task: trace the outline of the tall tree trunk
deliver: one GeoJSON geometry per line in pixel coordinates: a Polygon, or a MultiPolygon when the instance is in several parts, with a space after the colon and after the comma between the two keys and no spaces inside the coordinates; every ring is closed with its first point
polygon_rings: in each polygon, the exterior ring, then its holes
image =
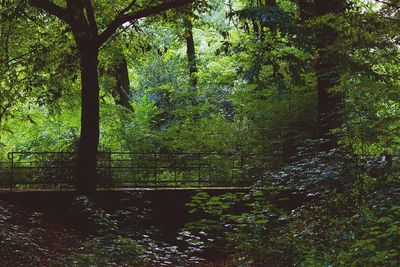
{"type": "Polygon", "coordinates": [[[314,3],[308,0],[298,0],[298,5],[299,15],[301,19],[302,20],[304,21],[311,18],[315,17],[315,7],[314,3]]]}
{"type": "Polygon", "coordinates": [[[94,195],[96,190],[97,170],[96,165],[97,153],[97,149],[99,142],[99,96],[98,65],[98,50],[95,45],[84,44],[79,47],[80,55],[81,82],[82,88],[81,95],[82,99],[81,122],[81,131],[78,152],[77,177],[77,184],[76,184],[78,192],[88,195],[94,195]]]}
{"type": "MultiPolygon", "coordinates": [[[[327,23],[321,22],[315,33],[315,46],[317,54],[315,68],[317,83],[318,115],[317,136],[325,141],[319,145],[319,151],[329,151],[337,146],[337,138],[332,134],[332,130],[340,126],[341,122],[339,114],[340,106],[342,98],[338,93],[331,92],[332,88],[337,85],[340,80],[340,75],[337,64],[337,58],[334,51],[330,50],[330,46],[337,41],[337,34],[336,29],[327,23]]],[[[338,15],[345,10],[344,0],[314,0],[314,3],[306,0],[299,0],[298,5],[300,18],[304,21],[313,18],[330,14],[338,15]]]]}
{"type": "MultiPolygon", "coordinates": [[[[316,46],[317,54],[316,69],[317,83],[318,105],[318,136],[325,140],[320,146],[320,151],[327,151],[336,147],[337,145],[337,138],[332,134],[332,130],[340,126],[341,122],[339,112],[342,97],[337,93],[331,92],[332,88],[337,85],[340,79],[340,74],[337,65],[337,58],[334,51],[330,50],[330,46],[337,41],[337,34],[336,29],[327,23],[322,23],[319,27],[316,33],[316,46]]],[[[315,0],[315,11],[316,16],[324,16],[328,14],[335,14],[337,15],[345,10],[343,0],[315,0]]]]}
{"type": "Polygon", "coordinates": [[[116,83],[115,87],[113,91],[113,94],[116,104],[120,105],[124,107],[133,112],[134,110],[130,103],[130,84],[128,70],[127,62],[125,57],[122,53],[121,55],[115,57],[115,63],[114,74],[116,79],[116,83]]]}
{"type": "MultiPolygon", "coordinates": [[[[196,76],[197,72],[197,68],[196,57],[194,40],[193,33],[193,25],[190,17],[185,17],[184,20],[185,33],[185,37],[187,49],[188,67],[189,71],[189,75],[191,90],[192,95],[193,93],[193,97],[196,97],[195,96],[197,92],[197,78],[196,76]]],[[[194,100],[191,102],[196,102],[194,100]]]]}

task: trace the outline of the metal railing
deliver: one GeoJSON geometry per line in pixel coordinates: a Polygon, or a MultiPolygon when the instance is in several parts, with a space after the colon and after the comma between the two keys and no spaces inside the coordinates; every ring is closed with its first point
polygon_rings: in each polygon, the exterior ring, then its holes
{"type": "MultiPolygon", "coordinates": [[[[149,188],[172,187],[245,187],[251,185],[255,179],[259,178],[267,171],[276,170],[286,161],[280,157],[262,154],[204,153],[141,153],[119,152],[99,152],[97,160],[97,178],[98,188],[149,188]]],[[[19,189],[49,188],[62,190],[67,189],[73,189],[75,185],[74,174],[76,167],[77,154],[72,152],[9,152],[8,157],[9,161],[0,164],[0,188],[19,189]]]]}
{"type": "Polygon", "coordinates": [[[11,174],[10,162],[4,161],[0,161],[0,191],[8,190],[7,189],[8,187],[11,183],[11,179],[10,172],[11,174]]]}
{"type": "MultiPolygon", "coordinates": [[[[99,152],[97,160],[97,178],[98,188],[149,188],[172,187],[245,187],[251,185],[253,181],[267,171],[278,169],[284,162],[283,158],[262,154],[209,153],[141,153],[119,152],[99,152]]],[[[8,157],[9,162],[0,162],[0,188],[9,190],[20,189],[73,189],[75,185],[74,175],[76,167],[77,154],[72,152],[9,152],[8,157]]]]}
{"type": "MultiPolygon", "coordinates": [[[[297,157],[286,158],[264,154],[216,153],[141,153],[119,152],[99,152],[97,160],[97,188],[152,188],[225,187],[248,187],[261,178],[267,173],[279,170],[290,162],[298,162],[297,157]]],[[[77,154],[72,152],[9,152],[8,161],[0,162],[0,191],[11,191],[15,189],[55,189],[59,190],[74,189],[76,182],[74,176],[76,170],[77,154]]],[[[381,157],[372,155],[349,155],[345,156],[331,155],[319,156],[315,163],[312,158],[301,156],[318,165],[325,160],[345,162],[362,170],[378,174],[385,171],[383,167],[391,165],[389,161],[382,163],[381,157]]]]}

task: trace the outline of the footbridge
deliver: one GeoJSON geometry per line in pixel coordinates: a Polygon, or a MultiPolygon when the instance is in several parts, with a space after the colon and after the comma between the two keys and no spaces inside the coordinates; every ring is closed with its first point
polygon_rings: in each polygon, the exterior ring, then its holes
{"type": "MultiPolygon", "coordinates": [[[[174,233],[187,222],[193,219],[186,206],[198,189],[212,196],[228,193],[247,193],[253,183],[261,178],[266,172],[278,170],[291,160],[282,157],[264,154],[222,153],[143,153],[121,152],[99,152],[97,162],[97,190],[96,205],[113,211],[120,205],[125,205],[122,200],[128,199],[133,195],[142,195],[145,200],[152,204],[148,207],[153,211],[152,220],[155,226],[165,230],[169,233],[174,233]]],[[[78,195],[75,189],[75,183],[74,174],[76,167],[77,154],[73,152],[45,152],[10,152],[6,161],[0,162],[0,200],[36,210],[45,212],[63,221],[72,220],[69,211],[74,200],[78,195]]],[[[290,210],[306,201],[307,197],[291,192],[283,192],[275,199],[280,199],[279,205],[290,210]]]]}
{"type": "MultiPolygon", "coordinates": [[[[142,189],[153,190],[176,190],[207,189],[211,190],[247,188],[267,171],[275,170],[281,167],[286,161],[281,157],[264,154],[218,153],[144,153],[122,152],[99,152],[97,162],[97,185],[98,191],[125,191],[142,189]]],[[[74,191],[75,187],[74,175],[76,167],[77,154],[73,152],[42,152],[9,152],[7,161],[0,162],[0,185],[1,191],[15,192],[22,191],[74,191]]]]}

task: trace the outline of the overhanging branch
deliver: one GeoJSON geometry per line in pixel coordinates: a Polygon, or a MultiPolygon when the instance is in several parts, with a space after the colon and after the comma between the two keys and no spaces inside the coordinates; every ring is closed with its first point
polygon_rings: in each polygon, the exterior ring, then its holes
{"type": "Polygon", "coordinates": [[[48,13],[57,17],[62,20],[67,22],[68,21],[67,12],[66,10],[59,6],[55,4],[48,0],[29,0],[29,1],[31,5],[36,7],[42,9],[48,13]]]}
{"type": "MultiPolygon", "coordinates": [[[[124,12],[120,12],[119,14],[102,33],[98,36],[98,45],[101,46],[106,40],[110,38],[121,25],[129,21],[134,21],[146,17],[160,13],[167,10],[177,8],[193,2],[195,0],[175,0],[173,1],[169,1],[165,3],[154,6],[151,6],[135,12],[125,14],[124,12]]],[[[133,2],[129,5],[130,7],[133,2]]]]}

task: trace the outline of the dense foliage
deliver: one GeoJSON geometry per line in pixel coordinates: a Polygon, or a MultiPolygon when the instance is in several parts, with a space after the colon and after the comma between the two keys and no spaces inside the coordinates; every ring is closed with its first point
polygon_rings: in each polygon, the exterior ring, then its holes
{"type": "MultiPolygon", "coordinates": [[[[0,254],[9,255],[30,248],[19,264],[40,263],[47,257],[55,264],[98,265],[114,264],[119,266],[196,264],[207,258],[224,261],[233,266],[400,266],[400,193],[399,168],[400,138],[398,134],[400,111],[399,51],[400,3],[396,0],[313,0],[268,0],[186,1],[144,1],[95,1],[75,1],[91,5],[81,16],[100,33],[104,32],[121,10],[137,12],[178,2],[177,6],[121,23],[99,46],[97,73],[100,105],[100,129],[98,151],[119,151],[135,153],[157,153],[203,152],[270,155],[283,159],[279,166],[250,178],[255,181],[250,193],[231,193],[216,197],[200,191],[186,206],[197,220],[189,222],[178,237],[181,247],[160,242],[154,229],[145,232],[147,214],[142,209],[107,212],[98,208],[87,198],[77,198],[72,213],[90,229],[98,229],[81,240],[81,249],[74,241],[69,252],[56,247],[63,256],[59,262],[28,235],[43,237],[33,222],[20,228],[9,205],[0,202],[0,254]]],[[[81,97],[84,87],[83,47],[73,23],[42,8],[46,2],[67,10],[74,1],[0,0],[0,184],[8,184],[3,165],[8,163],[7,153],[14,151],[53,151],[82,152],[82,115],[86,114],[81,97]]],[[[172,172],[160,175],[165,180],[173,180],[172,172]]],[[[42,160],[53,164],[55,157],[42,160]]],[[[254,168],[254,161],[243,168],[254,168]]],[[[76,160],[72,155],[68,162],[76,160]]],[[[75,233],[66,239],[74,239],[75,233]]]]}

